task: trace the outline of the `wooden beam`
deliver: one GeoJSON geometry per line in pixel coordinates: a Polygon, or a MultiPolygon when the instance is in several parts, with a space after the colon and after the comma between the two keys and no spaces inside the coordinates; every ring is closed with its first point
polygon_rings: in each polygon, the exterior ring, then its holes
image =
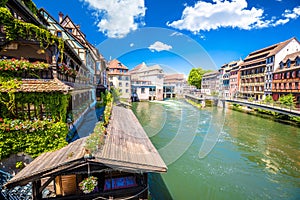
{"type": "Polygon", "coordinates": [[[50,182],[54,180],[55,176],[50,177],[42,186],[41,184],[41,187],[39,189],[39,193],[43,193],[41,192],[48,186],[50,182]]]}
{"type": "Polygon", "coordinates": [[[41,180],[36,180],[38,181],[33,181],[32,184],[32,194],[33,200],[40,200],[42,197],[42,193],[39,192],[39,190],[41,186],[41,180]]]}

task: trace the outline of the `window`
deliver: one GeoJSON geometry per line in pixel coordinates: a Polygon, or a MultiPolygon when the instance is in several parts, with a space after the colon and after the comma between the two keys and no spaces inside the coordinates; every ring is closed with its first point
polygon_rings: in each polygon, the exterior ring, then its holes
{"type": "Polygon", "coordinates": [[[57,37],[61,38],[62,36],[62,32],[61,31],[57,31],[56,34],[57,37]]]}
{"type": "Polygon", "coordinates": [[[126,87],[130,86],[129,85],[128,81],[127,83],[126,81],[126,87]]]}
{"type": "Polygon", "coordinates": [[[284,67],[284,66],[283,62],[280,62],[280,69],[283,69],[284,67]]]}
{"type": "Polygon", "coordinates": [[[145,88],[141,88],[141,93],[144,94],[145,92],[145,88]]]}
{"type": "Polygon", "coordinates": [[[296,62],[296,66],[300,66],[300,57],[297,57],[296,62]]]}
{"type": "Polygon", "coordinates": [[[126,93],[129,93],[129,91],[130,90],[126,89],[126,93]]]}
{"type": "Polygon", "coordinates": [[[289,59],[287,62],[287,68],[290,68],[291,65],[291,61],[289,59]]]}
{"type": "Polygon", "coordinates": [[[72,33],[72,28],[67,28],[67,31],[70,33],[72,33]]]}
{"type": "Polygon", "coordinates": [[[122,82],[119,82],[119,87],[122,87],[122,82]]]}

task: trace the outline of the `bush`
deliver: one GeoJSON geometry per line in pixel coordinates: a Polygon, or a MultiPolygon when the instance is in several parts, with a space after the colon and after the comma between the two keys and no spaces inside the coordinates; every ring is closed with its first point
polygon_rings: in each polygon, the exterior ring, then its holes
{"type": "Polygon", "coordinates": [[[66,138],[68,131],[67,125],[62,122],[53,123],[55,122],[43,121],[38,120],[36,121],[27,121],[17,120],[1,119],[0,122],[0,160],[7,157],[12,154],[23,152],[27,153],[34,158],[42,153],[62,148],[63,146],[67,145],[66,138]],[[1,120],[3,121],[1,125],[1,120]]]}

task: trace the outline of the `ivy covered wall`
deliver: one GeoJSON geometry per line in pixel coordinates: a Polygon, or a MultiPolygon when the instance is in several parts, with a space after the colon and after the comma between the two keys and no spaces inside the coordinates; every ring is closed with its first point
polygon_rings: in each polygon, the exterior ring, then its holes
{"type": "Polygon", "coordinates": [[[34,158],[44,152],[50,151],[62,148],[64,146],[68,144],[65,139],[68,132],[68,129],[66,124],[62,122],[55,123],[51,121],[44,121],[36,120],[38,121],[18,120],[13,120],[0,118],[0,160],[7,157],[12,154],[20,152],[24,152],[29,154],[34,158]]]}

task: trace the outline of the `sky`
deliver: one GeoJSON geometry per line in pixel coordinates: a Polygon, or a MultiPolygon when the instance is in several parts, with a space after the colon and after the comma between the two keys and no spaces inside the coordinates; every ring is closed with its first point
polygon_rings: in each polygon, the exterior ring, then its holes
{"type": "Polygon", "coordinates": [[[85,34],[88,41],[99,49],[100,53],[108,60],[116,58],[130,69],[143,62],[149,65],[159,64],[167,71],[188,74],[193,67],[200,67],[215,70],[224,64],[236,60],[243,59],[251,52],[294,37],[300,40],[300,0],[294,0],[166,0],[53,0],[49,1],[41,0],[33,0],[37,7],[46,9],[57,20],[59,11],[69,16],[76,24],[80,25],[81,31],[85,34]]]}

